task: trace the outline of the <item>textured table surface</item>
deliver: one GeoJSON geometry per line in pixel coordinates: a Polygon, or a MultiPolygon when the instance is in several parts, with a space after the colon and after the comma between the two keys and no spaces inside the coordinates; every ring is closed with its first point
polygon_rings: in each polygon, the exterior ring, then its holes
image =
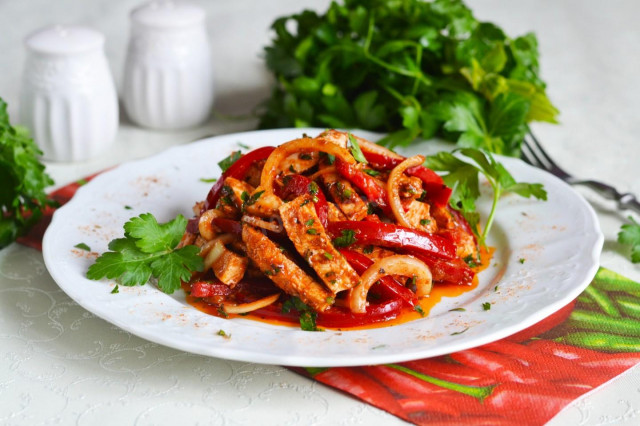
{"type": "MultiPolygon", "coordinates": [[[[202,357],[159,346],[130,335],[97,318],[72,302],[57,286],[45,269],[41,253],[14,244],[0,253],[0,424],[102,424],[108,417],[111,424],[249,424],[316,424],[403,423],[394,417],[277,366],[258,365],[202,357]]],[[[636,23],[640,4],[632,0],[601,1],[559,0],[468,0],[479,19],[497,22],[512,37],[534,30],[540,42],[542,76],[548,83],[548,95],[561,111],[561,125],[542,125],[533,127],[549,152],[576,175],[600,179],[617,185],[619,189],[640,194],[640,181],[637,177],[640,164],[640,76],[640,28],[636,23]]],[[[275,17],[300,11],[305,7],[325,11],[328,2],[283,0],[263,2],[245,0],[225,1],[199,1],[209,14],[207,22],[215,60],[217,98],[216,109],[221,115],[245,114],[268,95],[270,81],[260,54],[271,36],[267,28],[275,17]]],[[[0,96],[10,104],[10,113],[17,119],[20,83],[25,55],[22,39],[38,27],[57,23],[90,25],[107,35],[106,54],[119,87],[128,37],[128,14],[138,1],[0,0],[0,96]]],[[[98,159],[76,164],[47,163],[48,171],[60,186],[91,173],[209,135],[253,129],[256,121],[213,118],[203,127],[177,132],[155,132],[132,126],[123,116],[114,149],[98,159]]],[[[550,424],[578,424],[637,423],[640,412],[640,369],[636,368],[567,407],[550,424]]],[[[614,203],[603,201],[590,191],[578,189],[595,207],[606,239],[600,264],[640,281],[640,268],[627,261],[627,251],[616,243],[616,234],[628,213],[616,211],[614,203]]]]}

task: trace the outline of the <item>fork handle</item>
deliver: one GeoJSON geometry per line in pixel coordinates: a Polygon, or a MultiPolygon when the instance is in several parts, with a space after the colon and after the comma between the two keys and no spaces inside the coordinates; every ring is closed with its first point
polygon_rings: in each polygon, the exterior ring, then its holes
{"type": "Polygon", "coordinates": [[[598,181],[588,180],[573,180],[569,183],[584,185],[594,190],[604,197],[604,198],[617,201],[618,208],[623,209],[629,209],[633,210],[637,213],[640,213],[640,203],[632,193],[621,193],[613,187],[598,181]]]}

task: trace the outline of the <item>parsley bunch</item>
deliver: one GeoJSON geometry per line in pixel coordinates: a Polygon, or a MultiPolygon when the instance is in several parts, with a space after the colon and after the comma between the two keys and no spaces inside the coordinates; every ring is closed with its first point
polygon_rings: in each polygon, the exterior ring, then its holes
{"type": "Polygon", "coordinates": [[[0,191],[0,249],[8,245],[27,231],[29,227],[38,221],[42,215],[42,210],[48,205],[54,204],[46,197],[45,188],[55,182],[45,172],[45,166],[39,162],[38,158],[42,153],[37,147],[26,129],[12,126],[7,111],[7,104],[0,97],[0,182],[2,187],[0,191]]]}
{"type": "Polygon", "coordinates": [[[528,121],[556,122],[558,112],[546,96],[544,83],[539,76],[537,39],[532,33],[515,38],[508,37],[501,28],[491,23],[478,21],[461,0],[405,0],[344,0],[343,4],[334,1],[324,15],[309,11],[279,18],[272,25],[275,35],[271,45],[265,48],[267,66],[273,73],[277,83],[261,114],[260,128],[315,126],[341,128],[358,128],[390,133],[382,142],[390,146],[407,145],[417,138],[428,139],[436,135],[458,142],[459,146],[480,148],[508,155],[517,155],[528,121]]]}
{"type": "Polygon", "coordinates": [[[170,294],[181,287],[181,281],[188,281],[193,271],[201,271],[203,267],[203,259],[198,255],[199,247],[191,245],[176,249],[186,228],[187,220],[181,215],[166,223],[160,225],[151,213],[146,213],[130,219],[124,226],[125,233],[123,238],[115,239],[110,242],[108,247],[110,251],[102,254],[89,268],[87,272],[87,278],[97,280],[104,278],[115,279],[119,284],[127,286],[144,285],[153,275],[157,280],[157,285],[163,292],[170,294]]]}

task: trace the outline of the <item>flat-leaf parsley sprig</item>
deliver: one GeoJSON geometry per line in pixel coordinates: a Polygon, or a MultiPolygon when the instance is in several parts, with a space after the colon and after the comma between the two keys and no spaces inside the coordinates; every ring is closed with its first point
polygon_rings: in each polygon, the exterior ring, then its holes
{"type": "Polygon", "coordinates": [[[154,216],[150,212],[131,219],[124,224],[124,238],[114,239],[107,245],[110,251],[103,253],[87,271],[87,278],[94,280],[105,278],[114,279],[118,284],[126,286],[144,285],[152,277],[156,278],[159,289],[167,294],[171,294],[181,286],[181,281],[188,281],[191,277],[192,272],[203,270],[203,260],[198,254],[200,248],[191,245],[176,249],[186,228],[187,222],[185,216],[179,215],[174,219],[164,224],[159,224],[154,216]]]}
{"type": "Polygon", "coordinates": [[[485,245],[485,240],[493,223],[498,201],[503,194],[509,192],[515,193],[526,198],[534,197],[546,201],[547,194],[541,183],[533,183],[517,182],[509,172],[490,153],[472,148],[463,148],[451,152],[441,152],[426,158],[425,165],[435,171],[446,172],[442,177],[445,183],[453,189],[450,204],[462,213],[467,220],[478,237],[480,245],[485,245]],[[482,232],[478,232],[479,217],[475,203],[480,195],[479,176],[480,172],[487,179],[493,190],[492,207],[482,232]],[[463,160],[462,156],[468,158],[471,162],[463,160]]]}

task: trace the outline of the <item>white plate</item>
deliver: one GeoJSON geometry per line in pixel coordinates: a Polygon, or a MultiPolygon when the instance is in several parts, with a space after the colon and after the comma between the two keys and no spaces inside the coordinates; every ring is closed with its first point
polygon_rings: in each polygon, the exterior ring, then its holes
{"type": "MultiPolygon", "coordinates": [[[[584,199],[561,181],[516,159],[500,158],[517,180],[544,183],[550,199],[544,202],[508,195],[502,198],[489,243],[497,247],[491,266],[480,274],[480,285],[474,290],[456,298],[444,299],[434,307],[428,317],[400,325],[369,330],[308,332],[292,327],[270,325],[245,319],[226,320],[205,314],[187,304],[182,290],[169,297],[151,285],[119,288],[119,294],[110,294],[115,284],[109,280],[90,281],[84,275],[96,257],[73,247],[84,242],[95,252],[105,252],[109,241],[123,235],[122,225],[131,217],[150,211],[163,223],[180,213],[191,218],[191,208],[195,201],[204,199],[210,186],[199,179],[220,176],[217,162],[239,147],[238,142],[253,147],[280,144],[306,133],[317,134],[318,129],[282,129],[221,136],[174,148],[150,158],[125,164],[102,174],[80,189],[72,200],[56,212],[44,238],[43,249],[45,263],[53,278],[68,295],[87,310],[131,333],[157,343],[194,353],[237,360],[295,366],[343,366],[397,362],[445,354],[477,346],[508,336],[546,317],[579,295],[595,274],[603,240],[594,212],[584,199]],[[232,338],[226,339],[217,335],[222,329],[232,338]],[[485,302],[491,303],[491,310],[482,309],[485,302]],[[449,310],[464,307],[464,312],[449,310]]],[[[489,197],[485,194],[478,207],[485,217],[489,207],[489,197]]],[[[432,145],[426,143],[411,147],[411,152],[432,150],[432,145]]],[[[376,135],[358,132],[362,136],[376,139],[376,135]]]]}

